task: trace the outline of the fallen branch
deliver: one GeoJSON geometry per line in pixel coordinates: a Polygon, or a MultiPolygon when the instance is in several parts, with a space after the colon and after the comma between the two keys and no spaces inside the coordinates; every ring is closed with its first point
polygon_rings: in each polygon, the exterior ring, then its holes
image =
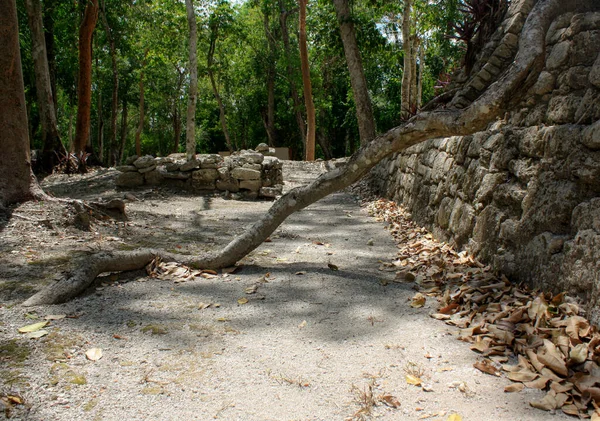
{"type": "Polygon", "coordinates": [[[32,296],[23,305],[27,306],[58,303],[66,301],[82,292],[101,272],[141,269],[157,255],[165,261],[175,260],[195,268],[216,269],[231,266],[260,245],[290,215],[334,192],[342,189],[356,182],[385,157],[428,139],[442,137],[471,134],[481,130],[503,114],[508,103],[519,99],[527,91],[526,87],[537,79],[545,60],[545,36],[551,22],[560,14],[575,10],[581,12],[600,9],[600,4],[587,0],[577,0],[565,2],[558,0],[539,0],[529,15],[521,33],[518,53],[508,69],[476,100],[469,106],[463,109],[445,109],[419,113],[403,124],[377,137],[357,151],[346,164],[322,175],[308,185],[295,188],[276,201],[264,216],[219,252],[187,259],[157,250],[143,250],[120,252],[104,252],[92,255],[80,263],[72,274],[32,296]]]}

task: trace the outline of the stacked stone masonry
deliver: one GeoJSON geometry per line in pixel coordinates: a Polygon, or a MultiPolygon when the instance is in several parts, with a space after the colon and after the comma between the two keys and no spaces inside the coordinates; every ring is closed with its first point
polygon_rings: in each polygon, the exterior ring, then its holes
{"type": "Polygon", "coordinates": [[[281,194],[283,186],[282,163],[278,158],[269,155],[273,153],[266,145],[262,144],[253,151],[244,151],[225,157],[215,154],[198,154],[191,160],[186,160],[185,154],[173,154],[166,157],[136,156],[129,158],[124,165],[116,168],[121,172],[117,178],[116,185],[122,188],[128,188],[146,185],[155,186],[159,185],[201,192],[219,191],[231,193],[241,198],[249,199],[264,198],[274,198],[281,194]]]}
{"type": "MultiPolygon", "coordinates": [[[[534,287],[555,292],[566,291],[581,298],[588,306],[589,316],[597,325],[600,321],[600,13],[561,15],[551,26],[546,39],[547,46],[545,68],[529,86],[525,100],[508,111],[504,119],[493,124],[485,131],[469,136],[429,140],[383,161],[374,169],[370,182],[376,191],[405,205],[416,221],[430,228],[436,236],[467,250],[516,281],[523,281],[534,287]]],[[[513,28],[510,19],[523,20],[513,15],[508,17],[503,27],[513,28]]]]}

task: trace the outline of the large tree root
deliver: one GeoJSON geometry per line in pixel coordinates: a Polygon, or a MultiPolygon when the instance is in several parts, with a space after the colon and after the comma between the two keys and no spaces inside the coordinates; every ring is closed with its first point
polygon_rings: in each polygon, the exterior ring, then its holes
{"type": "Polygon", "coordinates": [[[550,24],[559,14],[574,11],[582,12],[600,9],[598,2],[587,0],[538,0],[527,20],[521,33],[518,52],[514,61],[499,79],[494,83],[475,101],[465,109],[445,109],[419,113],[405,123],[377,137],[357,151],[349,160],[347,164],[322,175],[309,185],[295,188],[277,200],[264,216],[218,253],[182,260],[182,257],[155,250],[143,250],[124,252],[103,252],[88,257],[72,274],[32,296],[23,304],[27,306],[65,302],[80,293],[102,272],[141,269],[157,255],[166,261],[175,260],[192,267],[216,269],[231,266],[257,247],[291,214],[334,192],[349,186],[364,176],[368,171],[385,157],[430,138],[470,134],[482,130],[505,112],[507,104],[519,100],[531,85],[536,81],[545,59],[545,36],[550,24]]]}

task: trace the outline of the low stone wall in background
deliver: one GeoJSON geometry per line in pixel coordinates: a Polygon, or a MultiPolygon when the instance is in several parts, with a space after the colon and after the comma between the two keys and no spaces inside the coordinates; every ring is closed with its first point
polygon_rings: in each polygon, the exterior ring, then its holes
{"type": "Polygon", "coordinates": [[[282,163],[278,158],[271,156],[272,152],[268,146],[261,144],[253,151],[245,151],[237,152],[230,156],[224,157],[217,154],[197,154],[194,159],[187,161],[184,153],[174,154],[164,157],[153,157],[149,155],[139,157],[135,156],[128,158],[124,165],[116,168],[121,172],[115,181],[118,188],[131,188],[145,185],[156,186],[165,186],[200,192],[218,191],[231,193],[241,198],[247,199],[266,198],[274,198],[282,194],[283,183],[282,168],[282,163]]]}

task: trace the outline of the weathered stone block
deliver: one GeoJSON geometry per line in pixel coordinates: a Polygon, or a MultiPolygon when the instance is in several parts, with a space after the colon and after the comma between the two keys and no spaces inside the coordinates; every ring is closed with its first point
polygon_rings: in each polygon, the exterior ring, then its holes
{"type": "Polygon", "coordinates": [[[593,124],[585,128],[582,133],[581,140],[582,144],[589,148],[593,150],[600,150],[600,119],[593,124]]]}
{"type": "Polygon", "coordinates": [[[257,171],[261,171],[262,167],[262,165],[260,164],[246,163],[241,167],[251,169],[257,171]]]}
{"type": "Polygon", "coordinates": [[[573,121],[576,112],[581,102],[581,97],[574,95],[569,95],[567,96],[556,96],[551,99],[548,107],[547,118],[550,123],[559,124],[564,124],[573,121]]]}
{"type": "Polygon", "coordinates": [[[589,80],[591,84],[598,88],[600,88],[600,53],[598,53],[595,61],[589,74],[589,80]]]}
{"type": "Polygon", "coordinates": [[[478,190],[475,195],[475,202],[488,202],[492,199],[495,189],[502,183],[506,182],[507,176],[505,173],[491,173],[484,176],[478,190]]]}
{"type": "Polygon", "coordinates": [[[156,167],[153,170],[145,173],[144,175],[145,183],[149,185],[159,185],[163,180],[163,176],[161,171],[156,167]]]}
{"type": "Polygon", "coordinates": [[[255,180],[249,179],[251,180],[240,180],[239,185],[240,189],[244,190],[248,190],[252,191],[257,192],[260,190],[261,186],[261,181],[259,180],[255,180]]]}
{"type": "Polygon", "coordinates": [[[190,160],[185,162],[180,165],[180,171],[190,171],[196,169],[200,167],[200,162],[198,159],[194,158],[190,160]]]}
{"type": "Polygon", "coordinates": [[[116,186],[121,187],[133,187],[140,186],[144,184],[144,176],[138,172],[123,172],[118,175],[115,181],[116,186]]]}
{"type": "Polygon", "coordinates": [[[192,179],[194,183],[214,183],[219,176],[218,170],[214,169],[200,169],[192,172],[192,179]]]}
{"type": "Polygon", "coordinates": [[[259,180],[261,176],[261,175],[260,171],[259,171],[252,169],[237,167],[238,168],[234,168],[231,172],[232,177],[241,180],[259,180]]]}
{"type": "Polygon", "coordinates": [[[133,165],[120,165],[122,166],[117,166],[116,169],[117,170],[121,172],[133,172],[139,170],[133,165]]]}
{"type": "Polygon", "coordinates": [[[259,195],[260,197],[275,198],[283,193],[282,192],[282,187],[284,186],[278,185],[274,187],[264,187],[260,188],[259,195]]]}
{"type": "Polygon", "coordinates": [[[542,71],[539,76],[535,84],[532,88],[532,93],[539,95],[543,95],[550,92],[554,89],[555,83],[555,78],[553,74],[546,71],[542,71]]]}
{"type": "Polygon", "coordinates": [[[548,56],[546,62],[546,68],[549,70],[553,70],[558,68],[566,64],[568,58],[571,50],[571,41],[564,41],[555,45],[548,56]]]}
{"type": "Polygon", "coordinates": [[[220,179],[216,180],[216,188],[221,191],[238,192],[240,188],[238,180],[234,179],[220,179]]]}
{"type": "Polygon", "coordinates": [[[190,178],[191,176],[191,172],[186,172],[174,171],[172,172],[168,171],[162,174],[163,178],[168,179],[182,180],[186,180],[190,178]]]}
{"type": "Polygon", "coordinates": [[[156,164],[153,157],[149,155],[146,155],[136,159],[133,163],[134,166],[139,169],[141,168],[145,168],[156,164]]]}
{"type": "Polygon", "coordinates": [[[153,163],[152,165],[145,167],[137,169],[140,174],[144,174],[149,172],[155,170],[156,166],[157,167],[156,163],[153,163]]]}

